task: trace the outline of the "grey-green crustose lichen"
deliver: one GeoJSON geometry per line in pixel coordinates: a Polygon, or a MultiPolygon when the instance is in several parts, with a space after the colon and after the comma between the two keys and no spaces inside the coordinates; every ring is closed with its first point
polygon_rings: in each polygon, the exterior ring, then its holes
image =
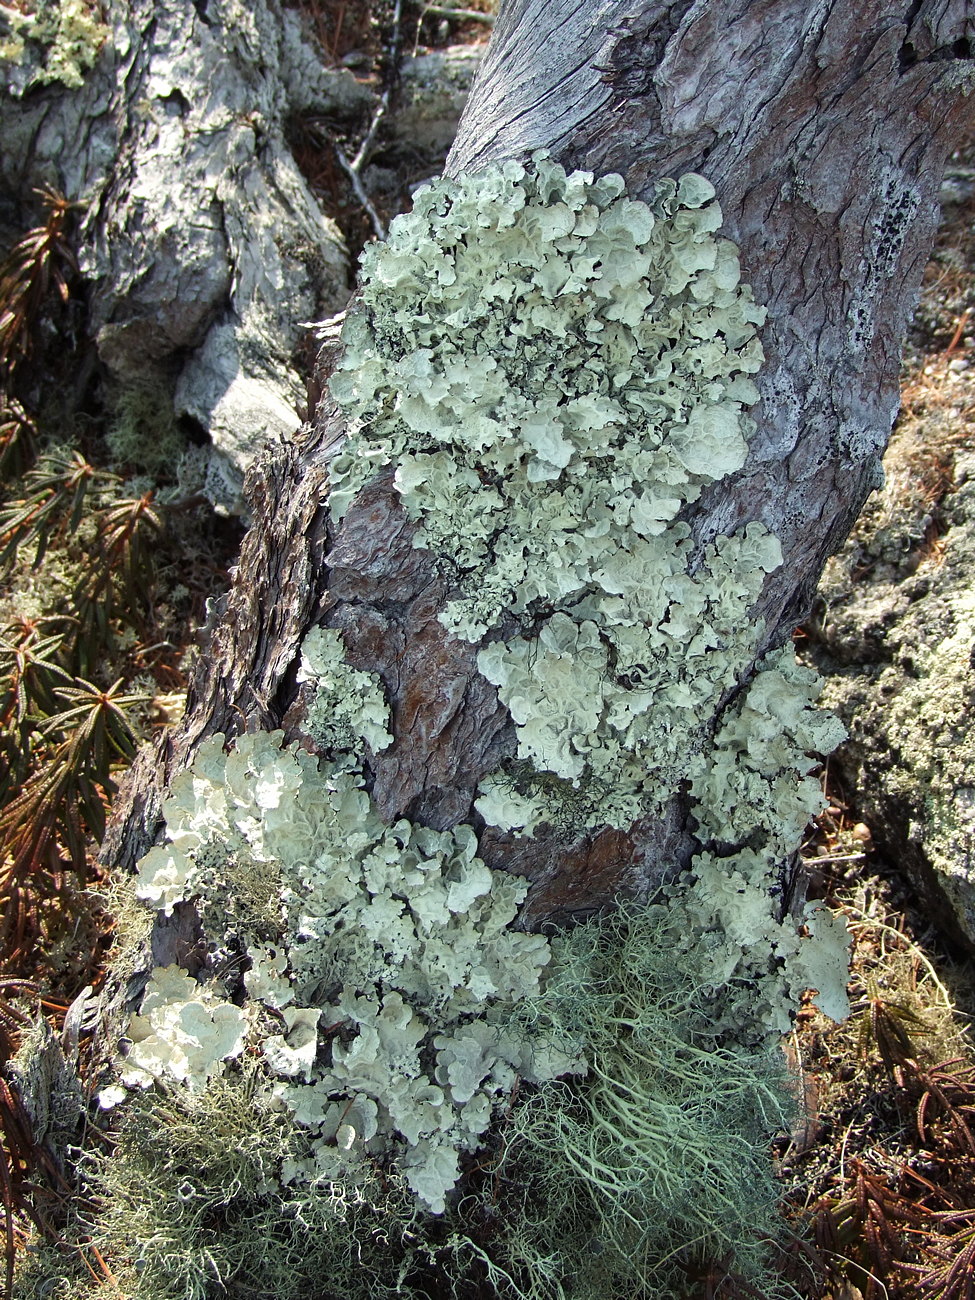
{"type": "MultiPolygon", "coordinates": [[[[751,377],[763,360],[755,328],[765,317],[740,279],[736,247],[715,234],[722,220],[711,184],[695,174],[660,183],[650,205],[626,198],[621,177],[571,173],[537,154],[530,169],[512,161],[418,191],[412,213],[394,221],[388,242],[364,253],[362,297],[343,329],[346,353],[330,389],[350,421],[350,439],[332,467],[332,511],[339,518],[361,486],[384,465],[395,464],[395,486],[417,527],[414,544],[433,549],[452,570],[456,591],[440,619],[455,635],[480,643],[506,615],[520,618],[523,634],[482,646],[477,662],[516,722],[519,757],[588,793],[583,822],[624,826],[670,795],[703,742],[702,723],[749,662],[759,631],[747,617],[768,572],[782,563],[778,541],[758,522],[715,540],[696,556],[689,526],[677,516],[707,485],[742,467],[753,425],[743,409],[758,399],[751,377]]],[[[502,779],[487,779],[477,808],[487,820],[522,831],[560,814],[550,784],[510,794],[502,779]]]]}
{"type": "Polygon", "coordinates": [[[86,0],[37,0],[37,4],[3,9],[0,13],[0,76],[6,76],[10,88],[19,96],[32,86],[60,82],[70,89],[78,89],[83,84],[84,74],[91,69],[110,34],[110,28],[99,20],[98,6],[86,0]]]}

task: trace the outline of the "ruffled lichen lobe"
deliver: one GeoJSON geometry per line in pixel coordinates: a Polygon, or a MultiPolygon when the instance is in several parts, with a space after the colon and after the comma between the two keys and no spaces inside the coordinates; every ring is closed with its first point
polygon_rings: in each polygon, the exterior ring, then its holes
{"type": "MultiPolygon", "coordinates": [[[[350,1177],[395,1148],[404,1177],[422,1203],[438,1214],[460,1175],[459,1156],[478,1147],[496,1109],[518,1077],[537,1082],[582,1067],[577,1045],[539,1047],[504,1025],[519,1000],[538,995],[550,952],[547,939],[511,929],[528,883],[483,865],[471,826],[440,832],[403,821],[387,827],[377,817],[353,757],[321,762],[303,750],[282,748],[282,733],[256,733],[240,737],[228,755],[219,736],[204,743],[192,768],[177,781],[164,807],[169,844],[143,859],[137,889],[144,899],[170,908],[192,898],[219,938],[214,963],[245,948],[248,968],[242,979],[249,1007],[210,1008],[211,993],[192,994],[195,981],[173,968],[154,972],[139,1015],[133,1018],[123,1083],[148,1084],[151,1076],[203,1086],[223,1061],[239,1054],[247,1027],[266,1064],[275,1095],[312,1139],[308,1160],[286,1171],[289,1181],[350,1177]],[[278,882],[278,933],[258,933],[228,898],[238,878],[258,873],[278,882]]],[[[368,734],[375,725],[367,710],[362,723],[368,734]]]]}
{"type": "Polygon", "coordinates": [[[19,96],[32,87],[57,82],[72,90],[79,89],[110,35],[110,29],[100,19],[100,7],[89,0],[38,0],[4,9],[0,15],[0,75],[7,83],[7,89],[19,96]]]}
{"type": "MultiPolygon", "coordinates": [[[[748,665],[761,629],[745,617],[768,573],[782,562],[778,542],[758,520],[695,553],[690,527],[678,515],[706,486],[742,468],[753,424],[745,409],[759,398],[751,378],[763,360],[756,329],[765,316],[741,281],[737,250],[715,234],[722,221],[712,185],[699,175],[661,182],[650,205],[627,198],[621,177],[570,173],[538,154],[529,170],[513,161],[458,180],[441,180],[417,194],[413,212],[395,222],[387,244],[366,250],[362,296],[343,333],[347,351],[330,389],[350,422],[350,437],[333,466],[332,512],[336,519],[377,469],[395,464],[395,486],[417,527],[413,544],[430,548],[453,573],[455,593],[439,617],[452,634],[482,645],[477,662],[516,723],[519,758],[590,793],[583,824],[624,827],[671,796],[721,697],[748,665]],[[495,639],[502,617],[520,622],[521,634],[495,639]]],[[[477,808],[505,829],[524,830],[561,812],[543,787],[522,790],[516,808],[489,775],[477,808]]]]}
{"type": "Polygon", "coordinates": [[[811,770],[843,730],[816,706],[818,683],[786,647],[757,658],[765,628],[749,613],[782,556],[777,538],[757,519],[696,547],[685,513],[705,488],[740,470],[747,459],[764,313],[745,286],[709,182],[695,175],[660,182],[649,204],[627,198],[621,178],[565,171],[542,155],[429,186],[364,259],[362,298],[345,326],[346,356],[331,384],[350,431],[333,468],[332,514],[337,528],[356,493],[385,469],[414,527],[413,545],[431,550],[452,588],[439,617],[446,633],[476,646],[477,666],[512,719],[517,757],[483,776],[469,819],[446,830],[381,818],[369,790],[373,760],[393,743],[394,713],[381,676],[351,667],[338,629],[313,628],[300,650],[303,748],[272,732],[206,740],[165,804],[166,838],[139,864],[138,896],[164,914],[192,901],[212,942],[201,986],[177,969],[156,970],[132,1026],[122,1082],[205,1094],[256,1060],[264,1102],[290,1118],[304,1143],[282,1158],[276,1186],[312,1196],[326,1186],[374,1196],[377,1170],[428,1217],[447,1215],[486,1144],[505,1165],[497,1133],[517,1133],[510,1195],[526,1197],[495,1254],[451,1230],[503,1295],[557,1300],[579,1268],[569,1236],[547,1257],[536,1225],[557,1226],[565,1188],[582,1182],[597,1206],[600,1264],[579,1297],[648,1276],[662,1298],[672,1275],[660,1260],[669,1233],[745,1259],[752,1207],[775,1200],[756,1152],[789,1107],[769,1051],[802,989],[813,988],[829,1014],[844,1013],[846,932],[821,909],[809,909],[800,934],[776,897],[783,869],[822,800],[811,770]],[[682,788],[699,851],[644,912],[591,923],[557,941],[516,928],[528,882],[484,863],[477,845],[482,824],[527,836],[545,822],[572,835],[652,817],[682,788]],[[732,1078],[719,1104],[709,1094],[732,1078]]]}

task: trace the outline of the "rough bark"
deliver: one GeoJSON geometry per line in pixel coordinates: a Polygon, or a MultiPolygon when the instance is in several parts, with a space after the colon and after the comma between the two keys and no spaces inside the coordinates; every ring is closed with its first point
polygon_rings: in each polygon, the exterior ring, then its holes
{"type": "Polygon", "coordinates": [[[116,384],[149,392],[211,438],[215,451],[205,472],[205,489],[219,504],[235,508],[244,470],[269,433],[294,433],[306,392],[294,355],[305,335],[299,323],[342,309],[348,296],[348,254],[336,224],[325,217],[293,160],[284,135],[289,115],[312,110],[332,121],[350,123],[369,113],[375,96],[347,70],[325,70],[309,47],[296,13],[271,0],[241,6],[234,0],[140,0],[108,5],[105,41],[74,86],[50,79],[31,60],[43,60],[45,49],[28,47],[21,62],[6,70],[6,94],[0,93],[0,225],[19,226],[18,198],[40,185],[52,186],[85,208],[78,242],[89,295],[89,326],[103,364],[116,384]]]}
{"type": "MultiPolygon", "coordinates": [[[[896,413],[900,348],[936,223],[938,187],[945,159],[975,120],[975,66],[968,60],[972,22],[963,3],[875,4],[867,14],[850,0],[704,0],[666,4],[616,0],[511,0],[504,6],[447,166],[453,174],[545,146],[563,166],[622,172],[634,197],[648,195],[654,178],[698,170],[716,185],[728,235],[740,245],[744,277],[769,309],[756,431],[744,470],[714,486],[683,512],[699,544],[757,518],[781,538],[786,563],[770,576],[753,613],[767,622],[759,653],[786,639],[809,603],[825,558],[842,540],[880,474],[879,459],[896,413]]],[[[372,764],[373,796],[384,814],[445,826],[470,819],[477,780],[514,751],[514,728],[476,667],[476,647],[450,640],[435,617],[446,596],[432,555],[411,546],[411,527],[386,476],[367,489],[332,536],[325,504],[328,457],[343,435],[335,410],[324,400],[301,440],[274,447],[250,476],[249,497],[255,524],[244,545],[233,590],[217,615],[183,725],[135,767],[105,854],[116,865],[130,865],[153,839],[161,790],[206,734],[291,722],[297,646],[318,620],[342,629],[352,665],[380,674],[393,711],[395,743],[372,764]]],[[[553,833],[517,842],[495,832],[482,835],[481,854],[491,865],[524,873],[533,883],[521,921],[532,926],[601,907],[621,891],[643,894],[688,861],[694,849],[685,796],[678,790],[661,817],[623,832],[605,830],[570,843],[553,833]]],[[[170,960],[194,932],[191,915],[155,936],[155,962],[170,960]]]]}

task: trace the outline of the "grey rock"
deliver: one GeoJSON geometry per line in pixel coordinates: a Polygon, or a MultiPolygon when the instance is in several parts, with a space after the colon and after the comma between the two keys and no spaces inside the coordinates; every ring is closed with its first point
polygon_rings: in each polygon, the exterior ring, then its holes
{"type": "Polygon", "coordinates": [[[975,459],[956,453],[958,415],[949,408],[906,420],[895,433],[886,461],[887,485],[869,504],[851,539],[827,567],[820,590],[821,610],[811,652],[828,679],[823,701],[839,712],[851,737],[832,760],[855,797],[859,814],[868,821],[879,846],[917,888],[923,907],[948,936],[975,952],[975,559],[975,459]]]}
{"type": "Polygon", "coordinates": [[[407,58],[401,67],[400,99],[392,130],[397,139],[407,141],[431,158],[442,162],[453,141],[459,120],[475,74],[483,57],[486,45],[461,45],[407,58]]]}
{"type": "MultiPolygon", "coordinates": [[[[212,438],[218,478],[238,483],[266,434],[297,429],[304,390],[294,359],[306,322],[339,311],[348,299],[349,261],[339,230],[322,212],[292,158],[284,133],[289,113],[314,109],[338,119],[369,111],[374,95],[346,69],[327,69],[318,62],[295,14],[276,0],[212,0],[201,6],[186,0],[114,0],[105,16],[110,35],[78,85],[31,84],[27,71],[0,93],[0,189],[14,197],[46,183],[84,204],[80,266],[89,283],[90,322],[104,364],[117,382],[146,384],[150,375],[174,394],[179,413],[191,416],[212,438]]],[[[15,201],[0,205],[0,222],[12,228],[17,220],[15,201]]]]}

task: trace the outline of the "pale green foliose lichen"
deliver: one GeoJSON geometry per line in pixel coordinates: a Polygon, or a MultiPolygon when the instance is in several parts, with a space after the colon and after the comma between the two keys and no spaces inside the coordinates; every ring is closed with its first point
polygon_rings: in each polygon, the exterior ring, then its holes
{"type": "MultiPolygon", "coordinates": [[[[414,544],[431,548],[453,566],[457,593],[440,618],[455,635],[478,642],[505,616],[520,616],[525,634],[484,646],[477,660],[516,722],[519,757],[589,792],[581,806],[583,821],[624,826],[670,795],[702,741],[701,722],[748,663],[759,629],[745,616],[781,555],[778,541],[757,521],[732,536],[720,536],[699,556],[678,513],[704,486],[742,468],[753,424],[743,410],[759,397],[751,378],[763,359],[754,327],[765,319],[741,278],[735,245],[714,235],[722,220],[711,184],[698,175],[660,183],[650,205],[626,198],[621,177],[566,172],[539,153],[529,169],[512,161],[420,190],[411,213],[394,221],[387,243],[366,249],[361,300],[343,329],[347,352],[330,388],[350,421],[350,438],[332,467],[332,511],[340,518],[362,485],[384,465],[395,464],[395,486],[417,527],[414,544]]],[[[559,821],[558,802],[542,789],[521,790],[516,808],[488,778],[477,807],[498,825],[527,832],[542,819],[559,821]]]]}
{"type": "Polygon", "coordinates": [[[845,925],[817,904],[808,904],[804,916],[807,937],[800,936],[791,917],[780,918],[777,893],[782,864],[799,851],[806,825],[825,806],[820,783],[808,774],[846,735],[837,717],[815,706],[822,686],[817,673],[798,664],[791,645],[765,656],[747,689],[725,712],[711,748],[694,762],[690,787],[699,840],[711,847],[697,855],[679,889],[679,901],[693,931],[714,936],[710,947],[716,984],[738,983],[751,991],[747,1013],[736,1006],[730,1025],[740,1036],[746,1020],[773,1032],[785,1032],[796,999],[805,989],[818,989],[816,1000],[825,1013],[838,1020],[848,1015],[847,983],[849,940],[845,925]]]}
{"type": "Polygon", "coordinates": [[[239,1056],[244,1048],[247,1030],[247,1017],[241,1009],[203,989],[180,967],[173,965],[154,969],[143,996],[139,1014],[132,1017],[129,1026],[130,1044],[121,1078],[126,1086],[144,1087],[163,1075],[185,1083],[193,1090],[201,1089],[220,1070],[222,1062],[239,1056]]]}
{"type": "Polygon", "coordinates": [[[471,825],[445,831],[379,820],[366,786],[368,756],[391,743],[389,710],[380,678],[348,666],[337,631],[316,629],[303,643],[299,679],[311,689],[305,727],[325,757],[281,747],[281,733],[246,735],[226,754],[219,736],[205,743],[166,801],[167,839],[139,864],[138,895],[164,913],[192,898],[217,942],[212,964],[245,951],[244,1008],[176,970],[156,971],[133,1027],[125,1083],[168,1079],[217,1087],[244,1045],[260,1060],[267,1098],[308,1138],[303,1152],[283,1159],[278,1185],[286,1189],[355,1188],[391,1171],[429,1212],[444,1213],[463,1166],[502,1113],[511,1117],[519,1078],[538,1086],[514,1118],[514,1195],[525,1181],[524,1223],[514,1214],[506,1247],[527,1285],[500,1269],[514,1296],[554,1297],[597,1260],[578,1295],[604,1295],[598,1276],[645,1279],[676,1230],[733,1252],[775,1198],[758,1153],[786,1109],[770,1050],[799,992],[812,987],[829,1015],[845,1012],[845,928],[813,905],[800,936],[777,899],[782,869],[822,799],[811,766],[841,738],[837,722],[815,708],[819,684],[787,648],[768,654],[709,731],[720,700],[746,676],[762,628],[748,614],[781,554],[777,539],[756,521],[695,551],[680,507],[745,461],[761,313],[739,283],[735,248],[713,235],[721,221],[710,185],[699,176],[662,184],[651,206],[626,199],[619,177],[570,176],[538,156],[531,171],[512,163],[424,190],[385,248],[368,252],[363,304],[347,328],[348,357],[333,386],[353,425],[334,477],[337,516],[378,468],[395,463],[395,483],[418,534],[454,571],[457,595],[441,618],[451,632],[481,644],[477,662],[517,726],[518,760],[484,778],[475,805],[487,823],[530,835],[541,822],[628,826],[686,783],[701,845],[688,870],[651,907],[610,922],[595,921],[557,942],[512,930],[527,882],[485,866],[471,825]],[[489,639],[502,613],[522,623],[506,640],[489,639]]]}
{"type": "Polygon", "coordinates": [[[389,710],[378,676],[348,666],[339,633],[333,629],[315,628],[305,637],[301,647],[301,662],[297,677],[298,683],[309,682],[315,686],[315,694],[304,724],[304,730],[323,748],[358,752],[364,740],[375,754],[391,745],[393,737],[389,730],[389,710]]]}
{"type": "MultiPolygon", "coordinates": [[[[245,943],[251,963],[243,982],[252,1002],[263,1005],[267,1015],[249,1031],[276,1082],[275,1095],[313,1139],[310,1159],[283,1171],[284,1179],[310,1182],[351,1175],[370,1157],[398,1147],[400,1170],[421,1202],[438,1214],[460,1175],[459,1156],[476,1148],[516,1076],[535,1082],[581,1068],[578,1053],[535,1042],[505,1026],[514,1003],[537,994],[550,951],[547,939],[510,929],[528,885],[516,876],[491,872],[477,856],[476,833],[467,825],[441,832],[402,821],[390,827],[380,821],[351,761],[321,764],[304,750],[281,749],[281,732],[242,736],[228,755],[219,736],[203,743],[192,767],[176,780],[164,806],[168,843],[150,851],[140,866],[138,892],[146,901],[167,910],[192,897],[205,914],[227,914],[227,894],[241,874],[262,872],[279,883],[279,934],[262,936],[238,928],[227,937],[245,943]]],[[[230,1003],[211,1011],[208,999],[183,972],[156,971],[139,1015],[133,1018],[125,1081],[134,1084],[155,1077],[206,1079],[241,1048],[245,1014],[230,1003]]]]}
{"type": "Polygon", "coordinates": [[[361,301],[345,326],[346,353],[331,390],[350,421],[350,438],[333,468],[332,512],[340,518],[359,489],[381,466],[395,464],[394,484],[417,527],[414,544],[431,548],[453,566],[458,594],[440,618],[454,634],[482,643],[476,662],[515,722],[519,762],[483,778],[475,807],[488,824],[529,835],[541,824],[626,827],[655,811],[685,782],[693,793],[702,847],[679,900],[712,943],[715,980],[749,979],[766,991],[753,1023],[781,1029],[796,991],[817,986],[821,1005],[842,1013],[845,939],[822,915],[811,916],[804,940],[778,914],[773,889],[822,797],[808,770],[842,738],[837,721],[815,709],[816,683],[787,650],[768,657],[714,738],[708,732],[721,698],[745,676],[764,628],[749,612],[782,556],[778,539],[756,521],[699,549],[678,512],[708,485],[743,467],[753,425],[743,409],[759,397],[750,377],[763,361],[755,328],[765,317],[740,279],[737,249],[716,234],[722,221],[711,184],[698,175],[659,183],[649,205],[626,198],[621,178],[566,172],[539,154],[528,169],[512,161],[421,190],[412,213],[393,222],[389,242],[366,251],[361,301]],[[484,643],[502,616],[520,618],[523,632],[484,643]]]}

